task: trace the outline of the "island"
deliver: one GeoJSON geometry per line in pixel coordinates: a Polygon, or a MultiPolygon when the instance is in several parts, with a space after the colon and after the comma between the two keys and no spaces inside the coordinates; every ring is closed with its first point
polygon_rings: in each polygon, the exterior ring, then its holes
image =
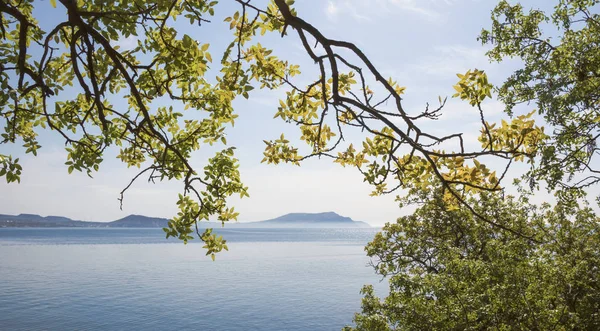
{"type": "MultiPolygon", "coordinates": [[[[0,214],[0,228],[13,227],[86,227],[95,228],[163,228],[168,226],[168,219],[162,218],[151,217],[140,215],[130,215],[115,221],[107,222],[92,222],[76,220],[60,216],[48,216],[44,217],[36,214],[30,214],[8,215],[0,214]]],[[[250,222],[228,222],[227,226],[239,228],[367,228],[371,227],[367,223],[353,220],[351,218],[342,216],[334,212],[324,212],[322,213],[291,213],[272,219],[262,221],[250,222]]],[[[222,223],[216,222],[198,222],[199,227],[203,228],[220,227],[222,223]]]]}
{"type": "Polygon", "coordinates": [[[370,227],[367,223],[359,221],[355,221],[348,217],[342,216],[334,212],[325,212],[321,213],[290,213],[273,219],[256,222],[236,223],[237,226],[251,227],[290,228],[366,228],[370,227]]]}

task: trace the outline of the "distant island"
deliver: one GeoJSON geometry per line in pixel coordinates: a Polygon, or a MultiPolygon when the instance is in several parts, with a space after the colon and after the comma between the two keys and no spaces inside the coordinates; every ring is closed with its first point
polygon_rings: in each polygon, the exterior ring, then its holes
{"type": "Polygon", "coordinates": [[[291,213],[272,219],[258,222],[238,223],[234,224],[237,226],[252,227],[292,228],[366,228],[370,227],[366,222],[355,221],[348,217],[341,216],[334,212],[325,212],[323,213],[291,213]]]}
{"type": "MultiPolygon", "coordinates": [[[[164,218],[158,218],[139,215],[130,215],[118,220],[110,222],[91,222],[75,220],[59,216],[42,216],[34,214],[4,215],[0,213],[0,228],[13,227],[40,227],[44,228],[63,227],[113,228],[160,228],[167,227],[168,219],[164,218]]],[[[367,223],[353,220],[348,217],[341,216],[334,212],[326,212],[322,213],[291,213],[269,220],[254,222],[233,222],[227,223],[227,226],[232,226],[238,228],[366,228],[370,227],[367,223]]],[[[200,222],[197,224],[203,228],[216,227],[220,227],[222,223],[214,222],[200,222]]]]}

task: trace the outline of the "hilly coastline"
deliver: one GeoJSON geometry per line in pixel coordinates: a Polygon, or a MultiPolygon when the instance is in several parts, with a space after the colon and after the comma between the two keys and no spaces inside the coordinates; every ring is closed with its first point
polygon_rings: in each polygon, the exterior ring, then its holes
{"type": "MultiPolygon", "coordinates": [[[[34,214],[4,215],[0,213],[0,228],[13,227],[39,227],[43,228],[70,227],[107,228],[160,228],[167,227],[168,219],[164,218],[158,218],[139,215],[130,215],[118,220],[110,222],[91,222],[76,220],[60,216],[42,216],[34,214]]],[[[341,216],[333,212],[326,212],[322,213],[291,213],[269,220],[254,222],[231,222],[226,225],[238,228],[366,228],[370,227],[367,223],[353,220],[348,217],[341,216]]],[[[214,222],[199,222],[198,225],[203,228],[212,227],[220,227],[222,223],[214,222]]]]}

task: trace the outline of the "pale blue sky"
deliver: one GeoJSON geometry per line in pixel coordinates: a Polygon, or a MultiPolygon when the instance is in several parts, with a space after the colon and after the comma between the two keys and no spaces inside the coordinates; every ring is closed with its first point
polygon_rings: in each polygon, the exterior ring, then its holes
{"type": "MultiPolygon", "coordinates": [[[[496,2],[491,0],[296,0],[299,15],[319,28],[329,37],[347,40],[358,44],[381,71],[407,87],[404,105],[411,112],[420,112],[427,102],[436,104],[438,96],[453,95],[452,85],[457,81],[455,74],[471,68],[485,69],[493,83],[500,83],[518,63],[489,64],[484,54],[486,49],[475,39],[483,26],[488,28],[490,12],[496,2]]],[[[228,142],[238,147],[236,154],[241,161],[242,180],[249,186],[250,198],[231,200],[241,214],[240,221],[253,221],[271,218],[290,212],[316,212],[331,211],[376,225],[390,221],[407,212],[399,210],[393,196],[369,197],[371,189],[356,170],[341,167],[328,160],[309,160],[300,167],[284,165],[275,166],[262,164],[263,139],[277,138],[282,131],[293,138],[298,136],[294,126],[272,119],[283,91],[257,91],[249,100],[241,99],[235,103],[239,116],[234,129],[228,129],[228,142]]],[[[176,211],[175,201],[182,184],[173,182],[151,185],[139,180],[126,195],[123,211],[119,210],[117,195],[135,173],[135,169],[128,169],[114,158],[115,151],[109,152],[99,172],[91,179],[80,173],[66,174],[64,144],[53,132],[41,133],[42,148],[37,157],[25,156],[19,147],[0,145],[0,154],[10,153],[21,158],[24,169],[21,184],[0,183],[0,213],[8,214],[31,213],[46,215],[60,215],[83,220],[108,221],[134,214],[162,217],[171,217],[176,211]]],[[[438,132],[465,132],[472,144],[479,128],[478,113],[467,104],[451,99],[441,120],[427,126],[438,132]]],[[[222,21],[237,5],[230,0],[222,0],[213,22],[198,29],[184,31],[202,42],[210,42],[214,59],[220,58],[219,52],[231,41],[231,33],[222,21]]],[[[274,34],[260,42],[274,49],[278,56],[300,65],[304,74],[298,79],[301,83],[315,78],[314,67],[299,45],[296,38],[280,38],[274,34]]],[[[489,119],[496,120],[504,116],[500,102],[490,101],[485,106],[489,119]]],[[[59,9],[52,9],[45,2],[40,21],[47,22],[62,14],[59,9]],[[48,11],[58,13],[49,18],[48,11]]],[[[193,157],[192,164],[201,167],[212,151],[203,149],[193,157]]],[[[531,6],[541,6],[545,1],[520,1],[531,6]]],[[[121,44],[125,47],[136,40],[122,40],[121,44]]]]}

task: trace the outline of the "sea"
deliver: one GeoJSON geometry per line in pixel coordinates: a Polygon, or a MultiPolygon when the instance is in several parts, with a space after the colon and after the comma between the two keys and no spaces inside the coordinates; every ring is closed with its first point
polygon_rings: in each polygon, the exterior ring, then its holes
{"type": "Polygon", "coordinates": [[[0,228],[0,330],[262,330],[269,331],[292,330],[338,330],[351,323],[354,313],[360,310],[361,296],[359,292],[364,284],[373,284],[378,294],[385,295],[388,284],[369,266],[370,258],[364,253],[364,247],[379,229],[221,229],[217,230],[228,242],[229,250],[218,254],[214,262],[206,255],[201,243],[184,243],[171,238],[167,240],[162,229],[68,228],[0,228]]]}

